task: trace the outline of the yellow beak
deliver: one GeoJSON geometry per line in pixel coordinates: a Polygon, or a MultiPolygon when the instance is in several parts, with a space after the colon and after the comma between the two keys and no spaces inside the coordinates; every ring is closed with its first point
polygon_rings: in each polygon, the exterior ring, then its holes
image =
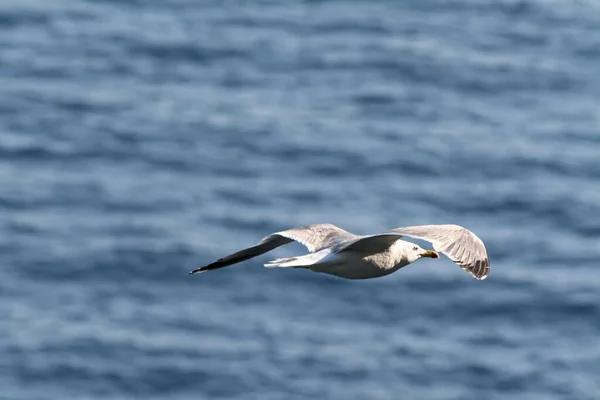
{"type": "Polygon", "coordinates": [[[426,250],[425,252],[421,254],[421,257],[438,258],[440,257],[438,253],[436,251],[430,250],[426,250]]]}

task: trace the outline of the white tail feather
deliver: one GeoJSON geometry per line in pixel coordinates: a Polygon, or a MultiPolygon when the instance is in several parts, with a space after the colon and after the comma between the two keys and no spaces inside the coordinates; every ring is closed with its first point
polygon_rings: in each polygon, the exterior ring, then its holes
{"type": "Polygon", "coordinates": [[[328,250],[324,250],[317,252],[308,254],[301,256],[286,258],[280,258],[269,262],[263,265],[268,268],[279,267],[296,267],[307,266],[312,265],[318,262],[327,256],[331,252],[328,250]]]}

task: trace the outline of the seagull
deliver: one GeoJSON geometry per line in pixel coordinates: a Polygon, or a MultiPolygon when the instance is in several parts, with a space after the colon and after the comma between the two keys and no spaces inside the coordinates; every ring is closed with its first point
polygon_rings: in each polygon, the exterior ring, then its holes
{"type": "Polygon", "coordinates": [[[379,234],[358,236],[329,223],[307,225],[274,233],[263,238],[258,244],[222,258],[206,266],[193,270],[188,274],[196,274],[229,266],[252,258],[294,241],[304,245],[310,253],[305,255],[287,258],[280,258],[264,264],[265,267],[302,268],[347,279],[369,279],[388,275],[422,258],[440,258],[438,251],[444,254],[477,280],[484,280],[491,270],[485,246],[481,239],[464,227],[450,224],[413,226],[397,228],[379,234]],[[415,244],[401,239],[405,236],[430,242],[436,250],[426,250],[415,244]]]}

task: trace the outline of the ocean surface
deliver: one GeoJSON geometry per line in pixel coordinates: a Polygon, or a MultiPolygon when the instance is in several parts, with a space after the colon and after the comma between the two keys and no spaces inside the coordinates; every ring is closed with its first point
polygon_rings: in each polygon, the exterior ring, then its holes
{"type": "Polygon", "coordinates": [[[0,392],[1,400],[124,399],[257,399],[600,400],[600,5],[597,1],[519,0],[295,1],[111,0],[6,0],[0,2],[0,392]],[[405,225],[455,223],[473,230],[487,244],[492,270],[487,280],[477,282],[448,259],[422,260],[384,278],[354,282],[303,270],[262,268],[267,260],[306,253],[295,243],[236,266],[192,277],[186,272],[254,243],[274,231],[325,221],[362,235],[405,225]]]}

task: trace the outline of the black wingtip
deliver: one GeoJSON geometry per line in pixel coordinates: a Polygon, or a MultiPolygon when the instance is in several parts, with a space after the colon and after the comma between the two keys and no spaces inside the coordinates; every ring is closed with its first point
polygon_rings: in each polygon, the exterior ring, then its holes
{"type": "Polygon", "coordinates": [[[194,270],[193,270],[189,272],[188,271],[188,275],[196,274],[202,272],[203,272],[203,268],[199,268],[194,270]]]}

